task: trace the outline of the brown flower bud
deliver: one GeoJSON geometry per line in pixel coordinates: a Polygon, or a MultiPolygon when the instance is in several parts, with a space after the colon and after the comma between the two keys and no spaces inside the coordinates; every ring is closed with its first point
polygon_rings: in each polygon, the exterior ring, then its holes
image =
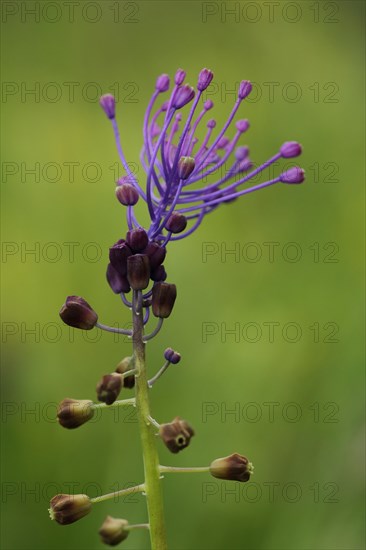
{"type": "Polygon", "coordinates": [[[79,328],[85,330],[89,330],[93,328],[97,322],[98,316],[88,303],[82,298],[78,296],[68,296],[65,303],[62,307],[59,314],[64,323],[75,328],[79,328]]]}
{"type": "Polygon", "coordinates": [[[60,425],[66,428],[71,429],[77,428],[91,419],[94,415],[93,402],[89,400],[76,400],[67,398],[59,403],[57,415],[60,425]]]}
{"type": "Polygon", "coordinates": [[[148,244],[149,240],[146,231],[142,228],[137,228],[131,230],[127,232],[126,237],[126,242],[134,252],[140,252],[146,248],[148,244]]]}
{"type": "Polygon", "coordinates": [[[122,376],[118,373],[113,373],[111,374],[104,375],[98,383],[96,387],[97,396],[98,400],[104,402],[108,405],[110,405],[115,402],[119,395],[123,385],[123,380],[122,376]]]}
{"type": "MultiPolygon", "coordinates": [[[[134,364],[133,357],[125,357],[125,358],[121,360],[118,364],[116,368],[116,372],[122,374],[134,368],[134,364]]],[[[123,378],[123,386],[127,388],[132,389],[135,385],[135,377],[133,374],[123,378]]]]}
{"type": "Polygon", "coordinates": [[[59,524],[64,525],[71,524],[85,516],[91,511],[92,504],[90,498],[86,495],[83,494],[73,495],[60,494],[55,496],[51,499],[49,512],[51,519],[57,521],[59,524]]]}
{"type": "Polygon", "coordinates": [[[187,225],[187,221],[186,217],[182,214],[178,212],[174,211],[170,216],[166,224],[166,229],[170,232],[175,234],[180,233],[185,229],[187,225]]]}
{"type": "Polygon", "coordinates": [[[232,455],[214,460],[210,466],[210,471],[211,475],[219,479],[234,480],[242,482],[247,482],[250,478],[250,476],[253,472],[254,468],[247,458],[237,453],[232,454],[232,455]]]}
{"type": "Polygon", "coordinates": [[[127,263],[127,277],[130,284],[133,290],[142,290],[146,288],[149,284],[150,278],[150,268],[148,256],[141,254],[136,254],[129,257],[127,263]]]}
{"type": "Polygon", "coordinates": [[[154,316],[162,318],[166,318],[170,315],[174,305],[176,298],[177,293],[175,285],[163,282],[159,282],[153,286],[152,291],[152,309],[154,316]]]}
{"type": "Polygon", "coordinates": [[[110,516],[107,516],[99,531],[101,538],[102,542],[109,545],[114,546],[118,544],[127,538],[129,534],[129,530],[128,528],[129,524],[127,520],[114,518],[110,516]]]}
{"type": "Polygon", "coordinates": [[[194,435],[194,431],[190,425],[186,421],[176,417],[172,422],[161,425],[159,429],[159,434],[164,443],[167,447],[172,453],[177,453],[185,448],[189,445],[191,437],[194,435]]]}
{"type": "Polygon", "coordinates": [[[179,178],[185,180],[189,178],[195,167],[195,160],[193,157],[183,156],[179,159],[178,166],[178,174],[179,178]]]}

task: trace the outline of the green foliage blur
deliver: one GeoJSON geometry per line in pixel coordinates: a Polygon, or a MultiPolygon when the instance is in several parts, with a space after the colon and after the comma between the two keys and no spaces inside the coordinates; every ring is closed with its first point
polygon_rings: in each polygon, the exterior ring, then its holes
{"type": "MultiPolygon", "coordinates": [[[[77,2],[67,4],[66,2],[2,2],[3,153],[2,194],[3,261],[2,308],[2,549],[7,550],[102,549],[97,532],[107,514],[140,523],[147,520],[144,496],[98,504],[86,519],[64,528],[48,520],[48,501],[57,492],[87,492],[91,497],[142,481],[143,473],[136,419],[124,410],[119,418],[109,411],[76,431],[63,430],[55,421],[55,404],[65,397],[95,399],[95,383],[130,352],[130,343],[104,333],[70,331],[59,321],[58,312],[67,294],[81,294],[98,311],[101,322],[128,324],[130,315],[104,281],[109,246],[125,233],[124,211],[114,198],[114,181],[121,172],[110,126],[96,101],[100,91],[118,94],[118,117],[127,159],[135,164],[141,182],[144,176],[138,163],[145,109],[158,74],[184,68],[192,85],[204,65],[214,70],[216,83],[206,96],[215,102],[214,115],[222,125],[233,106],[235,85],[243,78],[256,82],[254,98],[242,104],[239,116],[250,119],[251,127],[245,138],[255,162],[267,160],[285,140],[299,140],[305,148],[299,164],[306,169],[307,181],[301,186],[278,185],[219,208],[192,237],[170,247],[166,263],[169,279],[179,287],[175,311],[147,350],[151,373],[161,366],[163,350],[170,345],[184,356],[181,363],[171,368],[152,391],[154,417],[162,423],[180,415],[194,426],[196,433],[189,448],[175,457],[160,445],[161,463],[178,466],[201,466],[235,451],[247,455],[256,467],[250,484],[222,483],[206,475],[166,476],[163,482],[169,543],[171,550],[354,550],[364,548],[363,451],[363,223],[362,182],[364,69],[363,2],[201,2],[197,1],[77,2]]],[[[148,549],[147,532],[134,532],[123,544],[125,549],[148,549]]],[[[138,209],[142,220],[148,220],[142,207],[138,209]]]]}

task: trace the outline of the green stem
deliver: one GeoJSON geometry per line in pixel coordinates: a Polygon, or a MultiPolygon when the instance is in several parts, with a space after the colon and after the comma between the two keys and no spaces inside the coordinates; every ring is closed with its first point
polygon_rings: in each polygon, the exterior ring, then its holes
{"type": "Polygon", "coordinates": [[[148,381],[145,362],[145,345],[143,341],[143,318],[142,311],[136,311],[136,306],[139,301],[138,299],[137,292],[134,292],[133,305],[133,336],[134,366],[137,371],[135,389],[136,387],[136,402],[143,456],[145,476],[145,488],[149,518],[151,546],[152,550],[167,550],[162,491],[160,479],[159,461],[156,444],[155,430],[149,419],[151,415],[150,411],[148,381]]]}
{"type": "Polygon", "coordinates": [[[164,466],[160,465],[159,467],[160,473],[200,473],[209,472],[210,468],[208,467],[187,467],[187,468],[164,466]]]}
{"type": "Polygon", "coordinates": [[[90,499],[92,503],[96,503],[100,502],[114,498],[128,495],[132,493],[142,492],[145,491],[145,484],[140,484],[140,485],[124,489],[111,493],[110,493],[93,498],[90,499]]]}
{"type": "Polygon", "coordinates": [[[91,407],[94,409],[104,409],[104,408],[108,409],[113,407],[126,406],[135,406],[136,402],[135,398],[128,398],[130,399],[120,400],[116,401],[110,405],[108,405],[105,403],[94,403],[91,407]]]}

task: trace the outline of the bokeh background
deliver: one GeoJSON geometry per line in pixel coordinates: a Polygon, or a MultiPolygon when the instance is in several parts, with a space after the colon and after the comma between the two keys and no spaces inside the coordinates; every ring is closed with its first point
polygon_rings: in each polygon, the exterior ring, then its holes
{"type": "MultiPolygon", "coordinates": [[[[107,334],[73,332],[59,322],[58,312],[67,294],[81,294],[96,308],[103,323],[129,323],[129,314],[104,282],[108,247],[125,232],[124,212],[113,196],[116,174],[120,175],[111,129],[96,100],[100,93],[114,91],[119,99],[118,112],[127,158],[134,163],[141,182],[144,176],[138,163],[143,115],[157,75],[183,67],[193,85],[202,66],[214,69],[216,85],[209,89],[218,122],[223,123],[235,99],[231,92],[243,77],[256,83],[252,98],[242,105],[239,116],[250,118],[251,128],[245,139],[256,162],[269,158],[284,140],[297,139],[305,146],[301,162],[308,174],[304,186],[276,186],[221,208],[191,238],[170,247],[166,265],[170,281],[177,283],[179,295],[174,312],[157,339],[147,346],[150,372],[160,367],[164,347],[171,346],[182,352],[183,362],[170,370],[152,392],[154,416],[162,422],[179,415],[194,425],[197,434],[188,449],[176,457],[160,446],[161,463],[182,466],[208,464],[212,459],[236,451],[248,455],[256,467],[251,484],[221,483],[208,476],[166,476],[163,483],[170,549],[253,550],[354,550],[364,548],[363,451],[364,398],[363,393],[363,179],[364,11],[363,2],[230,2],[168,1],[30,2],[2,2],[3,148],[2,179],[3,266],[2,307],[2,547],[7,550],[102,549],[96,532],[107,514],[137,522],[147,521],[143,496],[95,505],[92,515],[64,529],[48,520],[47,503],[54,494],[71,490],[95,496],[142,480],[142,466],[136,420],[124,410],[118,418],[110,411],[77,431],[62,430],[55,421],[55,404],[65,397],[94,398],[95,382],[130,351],[129,343],[107,334]]],[[[147,533],[134,532],[124,543],[126,549],[148,549],[147,533]]]]}

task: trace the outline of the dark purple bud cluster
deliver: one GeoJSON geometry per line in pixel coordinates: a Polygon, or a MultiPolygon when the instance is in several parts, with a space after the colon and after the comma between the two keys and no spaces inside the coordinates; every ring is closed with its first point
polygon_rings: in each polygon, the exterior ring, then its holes
{"type": "Polygon", "coordinates": [[[109,258],[110,262],[107,268],[106,278],[111,288],[116,294],[127,293],[131,290],[144,290],[148,287],[150,280],[157,282],[164,281],[167,277],[163,264],[166,254],[166,248],[155,241],[150,241],[145,229],[137,228],[128,231],[125,239],[121,239],[112,246],[109,251],[109,258]]]}

